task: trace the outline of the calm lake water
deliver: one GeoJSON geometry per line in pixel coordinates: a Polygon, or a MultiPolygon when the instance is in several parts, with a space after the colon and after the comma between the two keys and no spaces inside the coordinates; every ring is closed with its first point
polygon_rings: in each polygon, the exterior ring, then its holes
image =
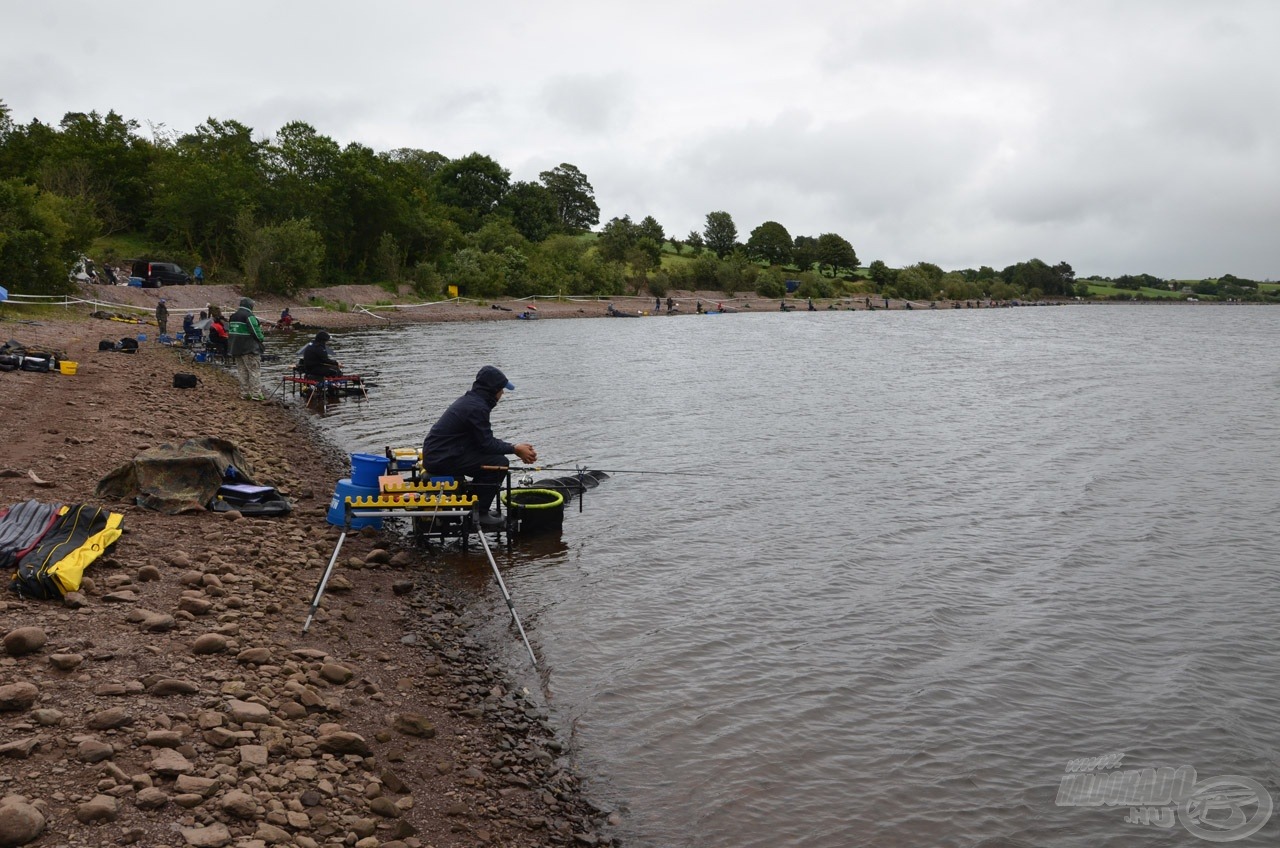
{"type": "MultiPolygon", "coordinates": [[[[622,839],[629,846],[1165,846],[1206,844],[1179,821],[1170,827],[1126,822],[1130,806],[1060,806],[1055,802],[1069,759],[1123,753],[1122,769],[1194,766],[1201,781],[1230,774],[1255,780],[1280,801],[1280,637],[1276,636],[1280,492],[1276,311],[1260,307],[1096,306],[972,311],[835,312],[425,325],[337,337],[347,368],[381,370],[371,402],[338,404],[322,423],[349,451],[413,445],[486,362],[501,366],[517,386],[492,416],[499,436],[533,442],[546,462],[661,474],[617,473],[567,513],[562,536],[498,558],[543,668],[535,677],[479,554],[459,566],[491,609],[489,632],[518,681],[544,693],[597,797],[625,811],[622,839]]],[[[1276,845],[1280,815],[1235,844],[1276,845]]]]}

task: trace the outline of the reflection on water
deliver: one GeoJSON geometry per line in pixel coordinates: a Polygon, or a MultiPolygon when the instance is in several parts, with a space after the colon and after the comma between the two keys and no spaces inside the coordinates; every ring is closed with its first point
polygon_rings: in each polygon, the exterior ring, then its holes
{"type": "MultiPolygon", "coordinates": [[[[1125,768],[1193,766],[1203,778],[1241,774],[1278,793],[1280,650],[1270,626],[1280,597],[1270,574],[1280,539],[1275,518],[1280,482],[1275,411],[1280,379],[1270,357],[1276,311],[1261,308],[1081,307],[970,312],[816,313],[438,325],[377,330],[339,337],[343,361],[380,367],[382,387],[367,404],[341,403],[321,424],[352,451],[413,444],[486,362],[500,366],[518,386],[493,413],[498,436],[533,443],[547,462],[694,475],[617,474],[567,509],[561,535],[494,551],[544,668],[555,713],[601,799],[626,807],[626,843],[643,846],[1191,845],[1190,832],[1125,822],[1125,808],[1060,806],[1054,802],[1068,760],[1123,751],[1125,768]]],[[[529,673],[481,557],[457,557],[492,606],[493,632],[515,674],[529,673]]],[[[1276,844],[1278,821],[1237,845],[1276,844]]]]}

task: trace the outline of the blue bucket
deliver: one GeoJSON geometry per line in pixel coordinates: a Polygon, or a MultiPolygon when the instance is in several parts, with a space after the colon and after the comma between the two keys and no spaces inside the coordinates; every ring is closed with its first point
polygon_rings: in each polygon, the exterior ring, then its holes
{"type": "Polygon", "coordinates": [[[193,355],[193,361],[199,363],[203,363],[208,361],[208,353],[204,351],[200,351],[193,355]]]}
{"type": "Polygon", "coordinates": [[[389,461],[385,455],[378,455],[359,453],[351,454],[352,466],[351,481],[354,485],[364,487],[371,487],[376,490],[379,488],[379,477],[386,474],[389,461]]]}
{"type": "Polygon", "coordinates": [[[136,338],[138,342],[145,342],[147,339],[147,335],[143,333],[139,333],[136,338]]]}
{"type": "MultiPolygon", "coordinates": [[[[354,485],[351,479],[343,479],[338,482],[327,513],[327,523],[336,526],[343,526],[345,522],[345,498],[350,497],[376,498],[379,494],[379,490],[376,486],[372,487],[354,485]]],[[[352,518],[351,529],[359,529],[367,526],[382,530],[383,522],[382,518],[352,518]]]]}

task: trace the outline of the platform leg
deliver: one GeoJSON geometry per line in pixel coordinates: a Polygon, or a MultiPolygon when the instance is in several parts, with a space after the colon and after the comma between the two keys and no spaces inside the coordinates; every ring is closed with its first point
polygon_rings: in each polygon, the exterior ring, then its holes
{"type": "Polygon", "coordinates": [[[346,537],[350,524],[349,518],[340,536],[330,560],[323,573],[312,600],[307,617],[302,628],[302,634],[307,633],[322,597],[326,586],[346,537]]]}
{"type": "Polygon", "coordinates": [[[488,541],[484,533],[478,526],[478,512],[476,512],[477,532],[492,568],[506,604],[528,651],[533,667],[537,669],[537,661],[521,622],[489,546],[488,541]]]}

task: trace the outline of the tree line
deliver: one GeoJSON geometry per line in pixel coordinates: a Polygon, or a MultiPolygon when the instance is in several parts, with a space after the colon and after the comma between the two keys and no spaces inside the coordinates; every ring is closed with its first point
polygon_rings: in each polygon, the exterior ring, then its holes
{"type": "Polygon", "coordinates": [[[68,288],[67,268],[94,243],[138,245],[189,266],[202,263],[209,278],[283,295],[320,285],[350,282],[408,283],[426,297],[450,285],[475,298],[520,297],[537,294],[614,295],[692,289],[783,296],[794,279],[798,296],[825,297],[865,292],[915,299],[1087,295],[1067,262],[1051,266],[1036,259],[1002,269],[946,271],[928,262],[894,270],[878,259],[863,269],[852,243],[837,233],[792,236],[780,222],[766,220],[742,239],[728,211],[708,212],[704,227],[681,237],[667,234],[654,216],[613,218],[596,232],[600,211],[588,176],[568,162],[541,172],[536,181],[513,181],[509,170],[487,155],[473,153],[457,158],[411,147],[379,152],[357,142],[343,146],[302,121],[290,122],[266,139],[241,122],[211,118],[185,134],[153,126],[150,140],[142,135],[139,123],[115,113],[68,112],[56,127],[37,120],[19,126],[0,100],[0,282],[25,291],[55,293],[68,288]]]}

